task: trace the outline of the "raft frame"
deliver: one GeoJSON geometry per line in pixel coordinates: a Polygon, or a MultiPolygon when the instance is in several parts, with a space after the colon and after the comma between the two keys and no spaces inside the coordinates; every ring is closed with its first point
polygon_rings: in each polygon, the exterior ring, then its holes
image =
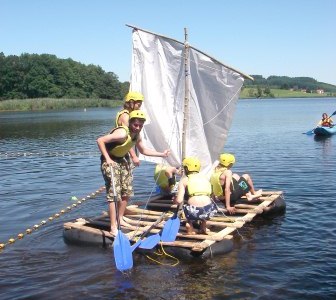
{"type": "MultiPolygon", "coordinates": [[[[240,199],[239,204],[235,205],[236,211],[236,215],[225,215],[226,209],[219,207],[219,212],[207,222],[207,227],[210,231],[206,234],[186,235],[185,220],[183,213],[180,217],[181,223],[180,229],[174,242],[160,242],[159,246],[168,247],[174,251],[178,249],[188,253],[193,256],[198,256],[217,253],[224,253],[230,251],[233,245],[232,240],[234,234],[247,223],[252,221],[256,216],[269,216],[281,214],[285,213],[285,203],[282,191],[264,191],[258,200],[248,201],[244,198],[240,199]]],[[[162,229],[165,223],[173,214],[176,209],[176,204],[173,204],[171,198],[159,195],[153,197],[149,202],[146,209],[142,208],[137,205],[128,205],[125,214],[125,220],[129,225],[120,227],[130,240],[134,244],[145,231],[147,235],[159,233],[162,229]],[[154,227],[150,228],[160,218],[162,219],[154,227]]],[[[110,224],[109,215],[105,212],[100,216],[94,219],[80,218],[72,222],[68,222],[64,224],[63,236],[66,243],[86,244],[87,245],[99,245],[105,247],[109,247],[113,245],[113,237],[109,232],[110,224]]]]}

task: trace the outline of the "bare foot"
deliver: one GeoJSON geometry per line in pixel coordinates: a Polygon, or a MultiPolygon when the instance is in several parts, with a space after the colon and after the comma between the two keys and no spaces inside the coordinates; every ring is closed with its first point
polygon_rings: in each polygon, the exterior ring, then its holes
{"type": "Polygon", "coordinates": [[[249,191],[247,194],[246,192],[246,196],[245,194],[247,200],[249,201],[253,200],[253,197],[251,193],[249,191]]]}
{"type": "Polygon", "coordinates": [[[262,189],[259,190],[254,193],[256,194],[251,194],[250,192],[246,194],[246,197],[248,201],[251,201],[257,199],[262,196],[262,189]]]}
{"type": "Polygon", "coordinates": [[[113,237],[117,237],[116,236],[118,232],[117,228],[111,227],[110,233],[113,237]]]}
{"type": "Polygon", "coordinates": [[[128,223],[122,218],[119,222],[120,222],[120,226],[131,228],[132,226],[132,225],[128,223]]]}
{"type": "Polygon", "coordinates": [[[186,234],[189,235],[195,235],[196,233],[193,226],[191,226],[193,225],[187,222],[186,225],[186,234]]]}
{"type": "Polygon", "coordinates": [[[203,234],[207,235],[210,230],[209,231],[206,227],[205,229],[201,229],[199,230],[199,234],[203,234]]]}
{"type": "Polygon", "coordinates": [[[187,230],[186,233],[188,235],[196,235],[197,233],[196,232],[192,230],[192,231],[187,230]]]}
{"type": "Polygon", "coordinates": [[[262,189],[260,189],[257,191],[256,192],[254,195],[258,197],[262,196],[262,189]]]}

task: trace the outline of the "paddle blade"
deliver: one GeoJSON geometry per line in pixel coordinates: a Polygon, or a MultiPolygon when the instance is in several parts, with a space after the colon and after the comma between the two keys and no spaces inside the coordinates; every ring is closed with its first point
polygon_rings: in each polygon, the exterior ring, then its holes
{"type": "Polygon", "coordinates": [[[305,133],[303,134],[310,135],[314,134],[314,129],[311,129],[313,130],[308,131],[305,133]]]}
{"type": "Polygon", "coordinates": [[[160,236],[158,233],[150,236],[149,236],[143,240],[142,240],[140,245],[139,248],[146,249],[153,249],[160,241],[160,236]]]}
{"type": "Polygon", "coordinates": [[[131,246],[131,250],[132,252],[141,244],[141,240],[139,239],[138,241],[131,246]]]}
{"type": "Polygon", "coordinates": [[[329,115],[332,116],[336,115],[336,111],[334,111],[333,114],[329,115]]]}
{"type": "Polygon", "coordinates": [[[125,234],[123,234],[119,229],[118,232],[115,238],[113,246],[114,252],[114,256],[117,269],[121,271],[124,271],[132,268],[133,266],[132,248],[131,247],[130,242],[125,234]]]}
{"type": "Polygon", "coordinates": [[[176,237],[180,227],[180,219],[176,217],[172,217],[166,222],[162,231],[161,237],[161,241],[166,242],[172,242],[176,240],[176,237]]]}

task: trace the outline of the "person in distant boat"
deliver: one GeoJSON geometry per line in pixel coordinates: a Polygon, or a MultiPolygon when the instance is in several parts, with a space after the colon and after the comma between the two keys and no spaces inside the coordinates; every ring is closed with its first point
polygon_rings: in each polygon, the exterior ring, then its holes
{"type": "Polygon", "coordinates": [[[332,118],[327,115],[327,113],[323,113],[322,116],[322,118],[317,125],[318,126],[328,127],[332,127],[334,126],[332,118]]]}
{"type": "MultiPolygon", "coordinates": [[[[123,109],[117,113],[115,123],[115,127],[122,126],[128,126],[129,124],[129,113],[135,110],[140,110],[141,107],[144,100],[144,96],[140,93],[135,91],[129,91],[125,96],[125,100],[123,109]]],[[[140,165],[140,161],[134,149],[132,147],[130,150],[130,155],[134,166],[138,166],[140,165]]]]}
{"type": "Polygon", "coordinates": [[[231,214],[235,213],[234,203],[243,196],[246,196],[247,200],[251,201],[258,198],[262,195],[262,190],[255,191],[253,182],[249,174],[244,174],[240,176],[230,170],[235,162],[235,156],[229,153],[222,153],[219,158],[219,163],[214,172],[211,176],[210,181],[212,186],[212,190],[213,196],[216,200],[223,202],[226,207],[227,211],[231,214]]]}
{"type": "Polygon", "coordinates": [[[154,171],[154,178],[155,182],[159,188],[161,194],[164,195],[170,195],[174,190],[177,183],[176,180],[176,175],[182,176],[181,175],[181,170],[179,167],[175,167],[168,165],[161,164],[157,164],[154,171]]]}
{"type": "Polygon", "coordinates": [[[107,200],[109,203],[109,212],[111,223],[111,234],[115,236],[117,233],[117,224],[115,207],[114,203],[114,195],[113,186],[111,183],[111,179],[110,166],[112,165],[114,177],[115,189],[117,196],[119,211],[119,225],[127,226],[127,223],[122,219],[130,196],[133,196],[133,178],[130,166],[129,151],[135,144],[141,154],[149,156],[166,157],[169,155],[170,151],[166,150],[162,152],[147,148],[144,145],[140,133],[146,119],[145,113],[140,110],[134,110],[129,115],[129,126],[119,126],[115,128],[108,134],[97,139],[97,143],[101,153],[101,169],[106,188],[107,200]]]}
{"type": "Polygon", "coordinates": [[[192,157],[188,157],[183,160],[182,164],[185,176],[182,177],[179,183],[177,195],[174,201],[178,204],[182,204],[185,199],[188,203],[183,205],[183,210],[187,220],[186,226],[187,234],[196,234],[193,224],[194,221],[200,221],[200,233],[206,234],[206,221],[214,215],[216,211],[216,208],[210,197],[211,193],[211,185],[207,177],[199,173],[201,168],[201,165],[199,159],[192,157]]]}

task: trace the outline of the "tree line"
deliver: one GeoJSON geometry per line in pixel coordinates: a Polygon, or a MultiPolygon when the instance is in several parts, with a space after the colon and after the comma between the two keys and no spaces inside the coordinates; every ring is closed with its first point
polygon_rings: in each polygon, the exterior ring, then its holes
{"type": "Polygon", "coordinates": [[[0,100],[12,99],[43,98],[84,98],[121,100],[128,90],[129,84],[128,82],[121,83],[113,72],[106,72],[99,66],[82,64],[71,59],[59,59],[55,55],[45,54],[30,54],[24,53],[19,56],[13,55],[5,56],[2,51],[0,54],[0,100]]]}
{"type": "Polygon", "coordinates": [[[336,86],[318,81],[312,78],[308,77],[298,77],[276,76],[270,76],[267,78],[265,78],[261,75],[251,75],[254,79],[254,81],[250,80],[245,80],[244,87],[249,87],[254,86],[268,90],[274,88],[272,89],[297,90],[304,90],[308,93],[311,92],[315,92],[318,90],[323,90],[327,93],[336,93],[336,86]]]}
{"type": "MultiPolygon", "coordinates": [[[[121,100],[127,92],[129,88],[129,82],[125,82],[121,83],[113,72],[106,72],[99,66],[82,64],[71,59],[59,59],[55,55],[47,54],[30,54],[24,53],[19,56],[13,55],[5,56],[3,52],[0,52],[0,100],[17,99],[54,98],[85,99],[100,99],[121,100]]],[[[255,81],[245,80],[243,88],[249,88],[253,87],[271,97],[271,89],[300,90],[305,90],[307,93],[322,89],[327,93],[336,93],[336,86],[325,83],[319,82],[312,78],[306,77],[271,76],[265,79],[262,75],[252,75],[255,81]]]]}

